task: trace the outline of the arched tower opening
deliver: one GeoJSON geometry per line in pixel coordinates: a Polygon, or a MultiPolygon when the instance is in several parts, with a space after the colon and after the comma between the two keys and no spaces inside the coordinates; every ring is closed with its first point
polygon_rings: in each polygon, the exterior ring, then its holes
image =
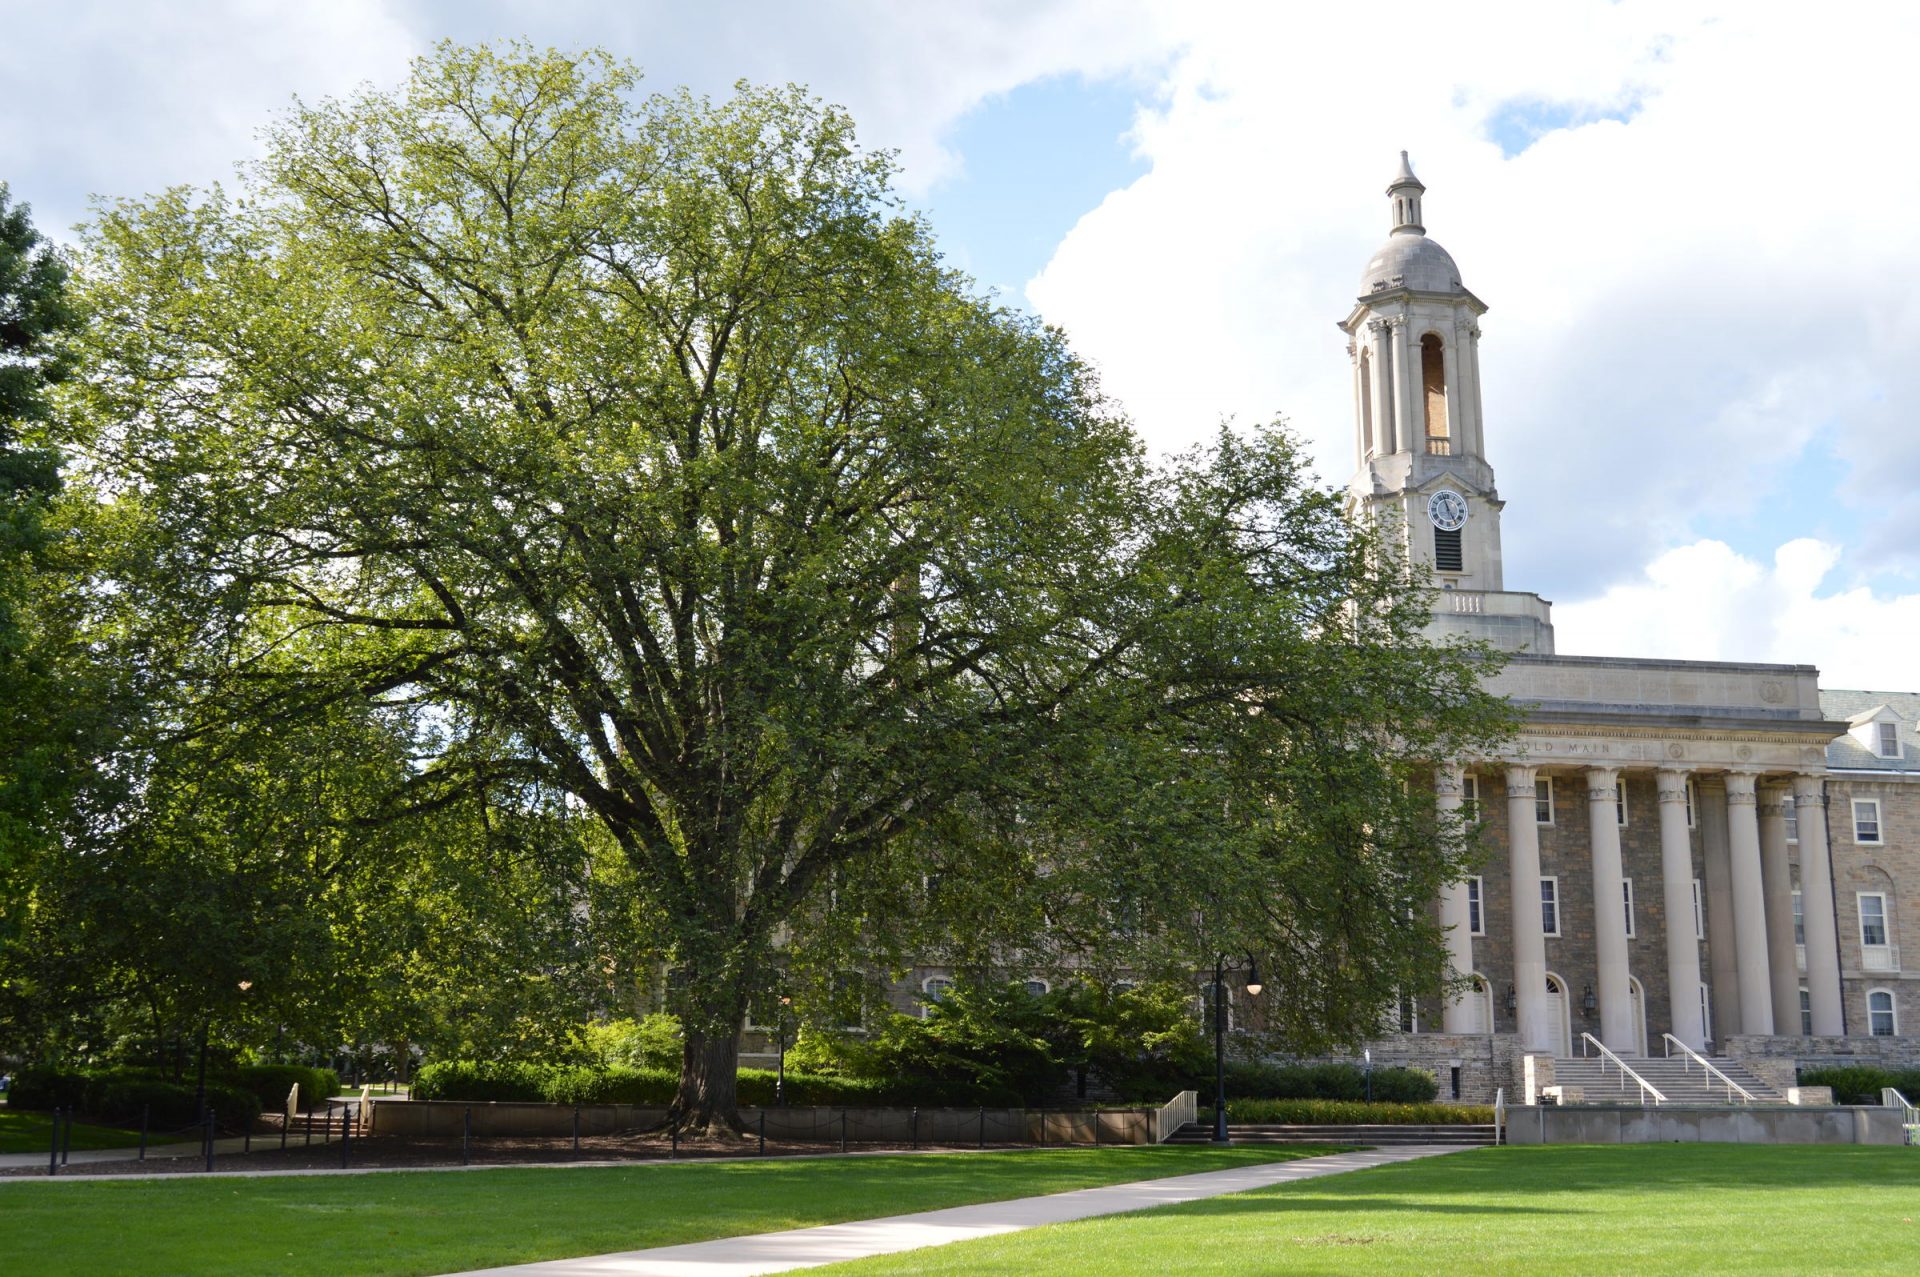
{"type": "Polygon", "coordinates": [[[1362,350],[1359,359],[1359,390],[1362,455],[1363,459],[1373,457],[1376,452],[1376,438],[1373,413],[1372,376],[1371,350],[1362,350]]]}
{"type": "Polygon", "coordinates": [[[1430,332],[1422,336],[1420,343],[1421,369],[1425,423],[1426,451],[1433,455],[1450,455],[1452,451],[1447,408],[1447,390],[1443,339],[1438,334],[1430,332]]]}

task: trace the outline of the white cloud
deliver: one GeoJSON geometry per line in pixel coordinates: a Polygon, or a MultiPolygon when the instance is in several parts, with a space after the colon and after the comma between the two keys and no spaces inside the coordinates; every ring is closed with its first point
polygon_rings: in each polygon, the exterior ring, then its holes
{"type": "Polygon", "coordinates": [[[1770,565],[1742,556],[1720,541],[1704,540],[1658,555],[1639,580],[1612,587],[1595,599],[1556,607],[1556,647],[1564,653],[1817,664],[1825,686],[1898,690],[1920,686],[1920,594],[1885,597],[1863,587],[1820,593],[1820,586],[1842,557],[1839,546],[1803,537],[1779,547],[1770,565]]]}
{"type": "Polygon", "coordinates": [[[1384,186],[1404,146],[1427,184],[1426,223],[1491,309],[1482,342],[1490,457],[1501,476],[1509,586],[1578,598],[1632,573],[1666,547],[1698,538],[1702,521],[1771,514],[1785,537],[1815,528],[1829,502],[1853,503],[1864,521],[1854,571],[1920,566],[1920,439],[1905,410],[1920,392],[1920,301],[1905,282],[1920,276],[1920,239],[1909,226],[1920,199],[1920,166],[1907,163],[1908,68],[1920,20],[1912,7],[1587,2],[1561,5],[1182,6],[1173,36],[1186,44],[1138,134],[1150,171],[1081,220],[1028,293],[1103,369],[1106,383],[1163,447],[1201,437],[1223,413],[1258,419],[1284,410],[1311,442],[1327,479],[1344,481],[1352,465],[1348,366],[1334,322],[1352,302],[1360,269],[1387,229],[1384,186]],[[1487,137],[1492,116],[1543,102],[1587,123],[1552,131],[1511,159],[1487,137]],[[1808,489],[1800,458],[1816,436],[1852,474],[1840,493],[1808,489]]]}

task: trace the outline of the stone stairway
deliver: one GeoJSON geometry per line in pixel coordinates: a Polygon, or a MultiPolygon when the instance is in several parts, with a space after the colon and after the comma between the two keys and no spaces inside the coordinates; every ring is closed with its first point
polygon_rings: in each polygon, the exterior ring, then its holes
{"type": "MultiPolygon", "coordinates": [[[[1330,1144],[1368,1146],[1433,1145],[1489,1146],[1495,1144],[1493,1125],[1463,1125],[1445,1124],[1423,1125],[1298,1125],[1229,1123],[1229,1137],[1234,1144],[1330,1144]]],[[[1167,1139],[1168,1144],[1204,1144],[1212,1141],[1211,1123],[1187,1123],[1167,1139]]]]}
{"type": "MultiPolygon", "coordinates": [[[[1720,1105],[1745,1103],[1737,1092],[1730,1096],[1725,1085],[1688,1058],[1670,1057],[1629,1057],[1626,1064],[1665,1095],[1668,1105],[1720,1105]]],[[[1643,1095],[1631,1079],[1623,1079],[1617,1067],[1597,1056],[1557,1057],[1554,1062],[1554,1085],[1580,1088],[1581,1097],[1573,1103],[1598,1104],[1639,1104],[1643,1095]]],[[[1736,1061],[1715,1058],[1711,1063],[1754,1096],[1756,1103],[1783,1105],[1787,1100],[1736,1061]]]]}

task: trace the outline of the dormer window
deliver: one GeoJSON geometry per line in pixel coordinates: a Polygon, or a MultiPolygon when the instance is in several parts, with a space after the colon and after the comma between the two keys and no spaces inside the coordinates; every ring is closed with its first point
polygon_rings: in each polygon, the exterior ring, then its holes
{"type": "Polygon", "coordinates": [[[1901,749],[1898,741],[1897,723],[1883,721],[1875,724],[1876,732],[1876,754],[1882,758],[1901,758],[1901,749]]]}

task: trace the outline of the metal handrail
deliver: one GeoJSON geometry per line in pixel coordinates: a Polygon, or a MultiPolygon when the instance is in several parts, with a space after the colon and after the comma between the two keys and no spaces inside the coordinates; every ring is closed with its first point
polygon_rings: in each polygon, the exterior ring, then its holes
{"type": "Polygon", "coordinates": [[[1721,1081],[1728,1088],[1728,1097],[1731,1101],[1734,1092],[1738,1093],[1746,1104],[1758,1103],[1758,1098],[1715,1066],[1705,1057],[1669,1032],[1663,1034],[1667,1058],[1671,1058],[1673,1047],[1678,1046],[1684,1054],[1683,1071],[1690,1066],[1688,1061],[1699,1063],[1705,1072],[1721,1081]]]}
{"type": "Polygon", "coordinates": [[[1503,1087],[1497,1089],[1493,1107],[1494,1112],[1495,1142],[1496,1147],[1504,1143],[1503,1137],[1506,1115],[1506,1105],[1503,1087]]]}
{"type": "Polygon", "coordinates": [[[1604,1061],[1611,1061],[1621,1072],[1623,1076],[1622,1087],[1626,1078],[1631,1078],[1641,1089],[1643,1106],[1649,1094],[1655,1104],[1662,1104],[1666,1102],[1664,1094],[1627,1065],[1620,1057],[1596,1038],[1589,1032],[1583,1031],[1581,1036],[1584,1042],[1597,1049],[1603,1060],[1602,1070],[1604,1074],[1604,1061]]]}
{"type": "Polygon", "coordinates": [[[1901,1112],[1904,1142],[1910,1146],[1920,1142],[1920,1108],[1909,1102],[1901,1092],[1894,1088],[1883,1088],[1881,1094],[1883,1107],[1898,1108],[1901,1112]]]}

